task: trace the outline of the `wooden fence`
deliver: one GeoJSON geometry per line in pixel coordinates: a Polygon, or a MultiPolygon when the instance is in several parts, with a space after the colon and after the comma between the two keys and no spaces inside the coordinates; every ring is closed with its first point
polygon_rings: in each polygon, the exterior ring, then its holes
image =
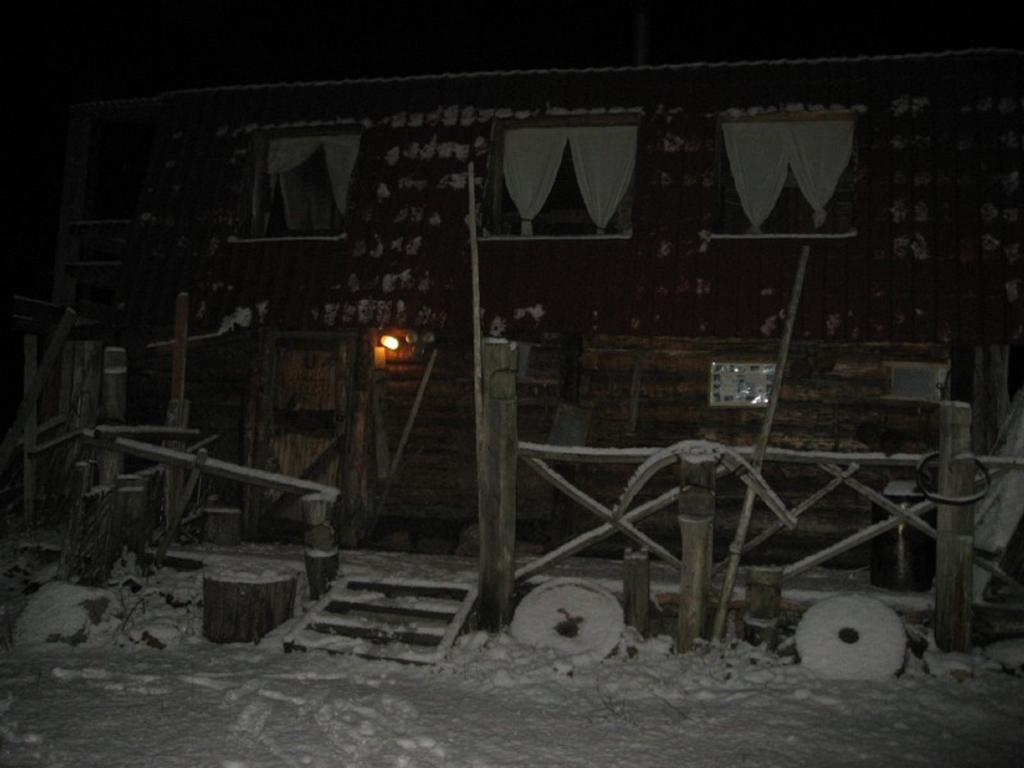
{"type": "Polygon", "coordinates": [[[488,344],[484,356],[484,401],[485,431],[481,461],[481,487],[501,490],[481,496],[480,515],[482,544],[480,562],[481,622],[484,627],[502,627],[510,618],[511,598],[515,585],[617,532],[683,573],[689,564],[637,528],[639,521],[675,504],[683,516],[695,504],[690,481],[693,466],[713,464],[712,478],[734,475],[749,488],[776,518],[768,528],[743,545],[740,556],[760,546],[781,530],[792,527],[837,489],[845,486],[888,515],[827,547],[782,567],[782,578],[795,576],[903,525],[910,526],[936,542],[937,557],[935,630],[938,644],[947,650],[970,648],[973,565],[980,567],[1023,593],[1024,587],[983,553],[975,550],[973,502],[980,496],[974,486],[1004,472],[1024,470],[1024,457],[973,456],[970,452],[970,407],[963,403],[942,402],[940,444],[937,454],[887,454],[767,449],[764,462],[809,465],[823,473],[823,485],[789,508],[750,461],[754,448],[733,448],[707,441],[687,440],[665,448],[594,448],[551,445],[516,441],[514,385],[514,356],[488,344]],[[570,540],[545,555],[515,568],[514,562],[516,465],[520,459],[553,487],[598,518],[600,525],[570,540]],[[606,506],[585,492],[554,465],[583,463],[638,466],[615,505],[606,506]],[[858,477],[865,469],[897,470],[920,475],[926,464],[937,458],[939,467],[937,487],[925,490],[926,498],[910,506],[900,505],[858,477]],[[680,478],[673,487],[641,503],[635,503],[655,475],[676,466],[680,478]],[[933,526],[921,516],[936,509],[938,523],[933,526]],[[511,440],[515,451],[503,448],[511,440]]]}

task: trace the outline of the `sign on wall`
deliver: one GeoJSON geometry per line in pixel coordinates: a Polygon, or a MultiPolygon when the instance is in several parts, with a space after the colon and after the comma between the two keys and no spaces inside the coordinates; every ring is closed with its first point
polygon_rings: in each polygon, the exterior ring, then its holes
{"type": "Polygon", "coordinates": [[[767,407],[775,372],[775,364],[767,362],[732,362],[712,361],[710,369],[709,402],[711,406],[740,407],[767,407]]]}

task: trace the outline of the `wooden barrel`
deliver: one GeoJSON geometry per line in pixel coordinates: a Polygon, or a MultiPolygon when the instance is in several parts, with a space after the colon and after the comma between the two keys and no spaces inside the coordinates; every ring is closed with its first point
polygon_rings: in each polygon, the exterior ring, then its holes
{"type": "Polygon", "coordinates": [[[294,572],[254,564],[212,567],[203,574],[203,631],[206,638],[215,642],[256,642],[271,630],[293,616],[297,577],[294,572]]]}

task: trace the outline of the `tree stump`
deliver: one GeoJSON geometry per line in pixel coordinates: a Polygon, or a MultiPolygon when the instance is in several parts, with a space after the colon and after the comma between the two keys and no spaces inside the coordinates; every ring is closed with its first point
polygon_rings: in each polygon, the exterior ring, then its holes
{"type": "Polygon", "coordinates": [[[232,546],[241,544],[241,510],[236,507],[210,506],[205,508],[204,539],[207,543],[232,546]]]}
{"type": "Polygon", "coordinates": [[[291,617],[293,613],[297,578],[295,573],[266,567],[241,565],[211,569],[203,575],[203,629],[205,637],[214,642],[256,642],[270,631],[291,617]]]}

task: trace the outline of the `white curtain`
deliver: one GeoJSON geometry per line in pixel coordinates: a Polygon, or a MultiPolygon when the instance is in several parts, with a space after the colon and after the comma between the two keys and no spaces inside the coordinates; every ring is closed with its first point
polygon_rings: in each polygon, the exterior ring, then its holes
{"type": "Polygon", "coordinates": [[[503,167],[504,178],[510,195],[520,215],[522,235],[528,236],[533,234],[532,221],[542,208],[549,195],[555,180],[567,139],[567,131],[563,128],[527,128],[507,131],[504,136],[503,167]]]}
{"type": "Polygon", "coordinates": [[[822,226],[826,217],[825,208],[833,195],[839,178],[849,163],[852,151],[854,124],[852,120],[807,120],[809,121],[728,122],[723,124],[723,135],[728,159],[742,207],[751,223],[751,232],[757,232],[774,207],[791,168],[802,193],[814,212],[815,228],[822,226]]]}
{"type": "Polygon", "coordinates": [[[798,121],[788,125],[790,145],[789,161],[798,185],[814,212],[814,224],[816,228],[821,227],[826,219],[825,207],[833,195],[840,176],[849,163],[852,151],[854,124],[852,120],[798,121]]]}
{"type": "Polygon", "coordinates": [[[322,230],[331,228],[332,206],[345,213],[349,183],[358,152],[360,138],[357,134],[340,136],[294,137],[271,140],[268,145],[267,166],[272,191],[280,185],[286,225],[291,230],[322,230]],[[301,167],[322,147],[327,173],[330,180],[330,191],[313,182],[317,174],[301,167]]]}
{"type": "Polygon", "coordinates": [[[762,224],[774,207],[786,180],[789,143],[786,137],[784,124],[777,122],[725,122],[723,126],[723,136],[727,155],[741,205],[751,224],[751,232],[758,233],[762,224]]]}
{"type": "Polygon", "coordinates": [[[343,214],[346,212],[348,191],[360,144],[360,135],[342,135],[338,136],[324,137],[321,141],[324,148],[326,164],[334,196],[334,202],[339,212],[343,214]]]}
{"type": "Polygon", "coordinates": [[[635,163],[637,130],[635,126],[573,127],[568,132],[576,178],[588,213],[600,232],[603,232],[626,192],[632,179],[635,163]]]}

